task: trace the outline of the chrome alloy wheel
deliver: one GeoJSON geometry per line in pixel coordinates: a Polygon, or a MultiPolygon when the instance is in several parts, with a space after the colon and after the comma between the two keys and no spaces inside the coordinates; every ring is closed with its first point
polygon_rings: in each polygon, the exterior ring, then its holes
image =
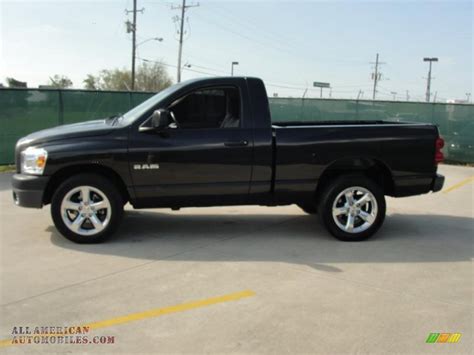
{"type": "Polygon", "coordinates": [[[334,221],[339,228],[345,232],[350,233],[360,233],[370,228],[377,218],[378,208],[376,199],[370,191],[362,187],[355,186],[347,188],[337,195],[332,207],[332,214],[334,221]]]}
{"type": "Polygon", "coordinates": [[[69,191],[64,197],[61,204],[61,216],[64,223],[69,229],[75,233],[86,236],[96,235],[106,228],[110,221],[112,212],[110,202],[104,193],[95,187],[89,186],[78,186],[69,191]]]}

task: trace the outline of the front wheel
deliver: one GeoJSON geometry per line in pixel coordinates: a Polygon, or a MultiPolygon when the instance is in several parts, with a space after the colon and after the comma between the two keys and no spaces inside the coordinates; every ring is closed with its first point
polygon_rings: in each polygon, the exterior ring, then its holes
{"type": "Polygon", "coordinates": [[[378,185],[370,179],[361,175],[349,175],[338,178],[326,188],[322,195],[319,211],[322,221],[331,234],[337,238],[344,241],[359,241],[366,240],[378,230],[384,221],[386,209],[384,194],[378,185]]]}
{"type": "Polygon", "coordinates": [[[55,225],[59,232],[68,239],[77,243],[97,243],[103,241],[116,230],[123,214],[123,202],[120,194],[111,182],[102,176],[93,174],[81,174],[70,178],[61,184],[54,194],[51,203],[51,214],[55,225]]]}

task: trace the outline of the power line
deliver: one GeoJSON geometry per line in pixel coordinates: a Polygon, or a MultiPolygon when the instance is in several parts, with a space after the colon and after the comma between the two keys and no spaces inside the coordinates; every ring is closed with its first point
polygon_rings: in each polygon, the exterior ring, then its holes
{"type": "MultiPolygon", "coordinates": [[[[229,21],[245,27],[252,33],[252,37],[258,35],[265,36],[264,41],[268,42],[272,41],[284,46],[286,46],[284,50],[292,48],[300,53],[302,48],[307,49],[308,47],[301,42],[300,43],[305,47],[300,47],[294,44],[298,39],[288,37],[288,36],[271,31],[266,28],[260,26],[251,21],[248,15],[244,18],[238,18],[231,13],[231,11],[217,3],[212,3],[211,11],[219,10],[218,18],[223,16],[221,15],[227,16],[226,22],[230,22],[229,21]]],[[[329,60],[333,62],[339,62],[352,63],[362,64],[367,63],[362,60],[356,59],[325,58],[319,57],[310,60],[324,61],[322,60],[329,60]]],[[[258,20],[256,20],[257,24],[258,20]]]]}
{"type": "MultiPolygon", "coordinates": [[[[301,85],[299,86],[294,84],[284,83],[278,83],[264,80],[266,86],[292,90],[311,92],[319,93],[319,90],[301,85]]],[[[194,64],[190,67],[184,67],[181,69],[187,71],[205,75],[210,76],[220,75],[219,72],[226,74],[226,73],[220,70],[215,69],[194,64]],[[194,67],[205,69],[208,71],[198,70],[194,69],[194,67]]],[[[167,67],[177,68],[177,66],[172,64],[157,60],[152,60],[144,58],[137,57],[137,59],[147,62],[158,63],[163,65],[167,67]]],[[[393,98],[394,92],[393,92],[386,88],[379,86],[380,90],[380,95],[393,98]]],[[[354,93],[354,91],[348,90],[332,90],[332,93],[342,93],[340,94],[354,93]]],[[[359,90],[360,98],[364,95],[364,91],[359,90]]],[[[421,96],[414,96],[415,99],[419,99],[421,96]]]]}
{"type": "MultiPolygon", "coordinates": [[[[169,67],[175,68],[179,68],[175,65],[169,64],[165,62],[161,61],[147,59],[139,57],[137,57],[138,59],[144,61],[142,62],[147,62],[156,63],[169,67]]],[[[201,74],[203,74],[211,76],[215,76],[215,73],[211,73],[197,70],[192,69],[189,67],[185,66],[181,69],[184,70],[185,70],[201,74]]]]}
{"type": "Polygon", "coordinates": [[[214,72],[226,75],[228,74],[228,72],[223,70],[217,69],[212,68],[200,65],[198,65],[193,62],[192,61],[192,66],[194,67],[201,68],[201,69],[214,71],[214,72]]]}
{"type": "Polygon", "coordinates": [[[275,42],[280,43],[284,42],[287,46],[293,46],[293,48],[297,48],[293,44],[293,39],[286,38],[282,35],[274,33],[264,28],[249,21],[248,17],[244,19],[239,18],[235,16],[228,10],[224,8],[217,5],[217,3],[213,3],[209,8],[213,13],[216,9],[218,11],[217,18],[222,17],[222,16],[227,17],[226,22],[232,22],[242,27],[242,26],[252,33],[253,36],[257,35],[264,36],[263,41],[268,42],[272,41],[275,42]]]}
{"type": "MultiPolygon", "coordinates": [[[[227,74],[227,72],[205,66],[199,65],[192,63],[191,67],[183,67],[182,69],[188,71],[206,75],[213,76],[218,75],[227,74]],[[204,69],[205,71],[202,70],[190,69],[196,67],[199,69],[204,69]]],[[[272,87],[276,87],[281,88],[295,90],[305,90],[313,92],[317,92],[320,90],[312,88],[309,88],[303,85],[299,85],[287,83],[278,83],[270,81],[265,81],[265,85],[272,87]]],[[[169,67],[177,68],[177,66],[162,61],[146,59],[147,58],[136,57],[145,62],[149,62],[158,63],[163,65],[169,67]]],[[[351,93],[354,91],[344,90],[332,90],[333,93],[351,93]]]]}
{"type": "MultiPolygon", "coordinates": [[[[314,93],[319,93],[320,91],[319,89],[315,89],[310,87],[302,86],[289,86],[284,84],[286,83],[277,83],[271,82],[264,80],[266,86],[282,88],[287,89],[298,90],[316,92],[314,93]]],[[[353,91],[343,90],[331,90],[332,93],[353,93],[353,91]]],[[[291,85],[293,84],[288,84],[291,85]]]]}
{"type": "Polygon", "coordinates": [[[179,83],[181,80],[181,66],[182,50],[183,42],[184,22],[184,18],[185,12],[187,8],[195,7],[199,6],[199,3],[196,4],[186,5],[186,0],[182,0],[182,5],[180,6],[172,6],[172,10],[177,10],[175,9],[181,10],[180,22],[179,39],[178,61],[177,68],[177,82],[179,83]]]}
{"type": "MultiPolygon", "coordinates": [[[[264,49],[269,48],[273,50],[301,60],[302,59],[310,59],[313,61],[323,62],[326,60],[331,60],[331,62],[341,62],[341,60],[335,59],[329,59],[320,57],[316,58],[304,57],[301,53],[301,49],[293,49],[285,48],[281,40],[277,43],[273,43],[267,39],[262,40],[262,41],[255,39],[255,31],[250,35],[243,34],[242,31],[237,31],[227,26],[217,22],[214,17],[210,18],[208,17],[206,18],[200,14],[195,17],[200,18],[207,24],[210,24],[227,32],[231,33],[236,36],[240,37],[248,41],[258,45],[264,49]]],[[[345,62],[351,62],[354,66],[354,62],[361,63],[360,61],[349,60],[345,62]]]]}
{"type": "MultiPolygon", "coordinates": [[[[215,26],[223,30],[233,34],[249,41],[257,44],[263,47],[271,48],[271,49],[287,54],[292,54],[280,47],[274,46],[267,41],[263,42],[255,39],[252,37],[236,31],[218,23],[213,20],[205,19],[203,18],[206,22],[215,26]]],[[[197,17],[202,17],[198,15],[197,17]]]]}
{"type": "MultiPolygon", "coordinates": [[[[218,63],[213,61],[206,57],[200,56],[193,54],[186,53],[186,57],[193,59],[193,66],[196,59],[200,62],[203,62],[208,63],[219,69],[212,69],[223,73],[227,73],[227,70],[223,70],[225,69],[218,63]]],[[[161,43],[161,46],[170,51],[170,52],[175,50],[176,49],[169,45],[165,43],[161,43]]]]}

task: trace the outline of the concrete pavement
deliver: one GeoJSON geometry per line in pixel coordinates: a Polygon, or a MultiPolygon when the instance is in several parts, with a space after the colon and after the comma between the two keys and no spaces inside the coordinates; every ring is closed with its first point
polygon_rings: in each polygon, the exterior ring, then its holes
{"type": "MultiPolygon", "coordinates": [[[[49,206],[40,210],[18,208],[12,204],[8,174],[0,174],[0,287],[0,340],[10,339],[14,326],[59,326],[82,325],[151,310],[178,306],[175,313],[137,316],[93,330],[90,335],[115,336],[115,344],[23,345],[4,347],[0,351],[15,353],[43,352],[106,353],[471,353],[473,326],[473,183],[469,182],[448,192],[400,199],[388,198],[387,218],[383,227],[372,240],[360,243],[343,243],[332,238],[313,216],[306,215],[296,206],[267,208],[254,206],[168,210],[128,210],[118,234],[107,243],[98,245],[76,245],[61,237],[54,228],[49,213],[49,206]],[[244,298],[183,309],[186,303],[244,291],[251,290],[253,294],[244,298]],[[433,332],[463,333],[457,344],[426,344],[425,339],[433,332]]],[[[442,165],[440,171],[447,176],[446,188],[474,176],[474,168],[442,165]]]]}

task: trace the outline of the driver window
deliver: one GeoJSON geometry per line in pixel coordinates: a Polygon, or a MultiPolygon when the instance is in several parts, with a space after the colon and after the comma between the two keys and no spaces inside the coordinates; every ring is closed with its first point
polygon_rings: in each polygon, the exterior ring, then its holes
{"type": "Polygon", "coordinates": [[[173,113],[178,125],[179,129],[194,128],[192,129],[207,128],[238,128],[240,125],[240,96],[237,88],[213,88],[211,89],[205,89],[196,91],[175,102],[170,108],[173,113]]]}

